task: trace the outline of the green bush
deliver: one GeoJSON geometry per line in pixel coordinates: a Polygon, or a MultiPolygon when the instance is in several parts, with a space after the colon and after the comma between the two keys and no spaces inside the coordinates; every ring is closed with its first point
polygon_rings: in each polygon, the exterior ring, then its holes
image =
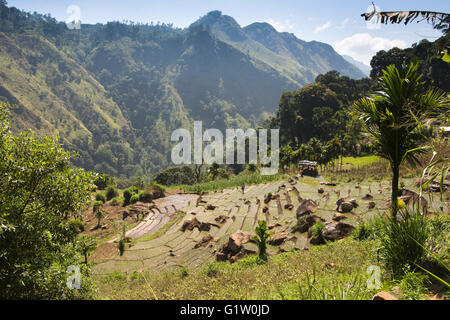
{"type": "Polygon", "coordinates": [[[311,235],[314,239],[315,238],[321,237],[321,234],[324,227],[324,223],[320,221],[318,221],[312,226],[311,231],[311,235]]]}
{"type": "Polygon", "coordinates": [[[105,203],[106,202],[106,198],[104,194],[102,193],[96,193],[95,196],[95,200],[99,202],[105,203]]]}
{"type": "Polygon", "coordinates": [[[106,201],[108,201],[114,198],[119,196],[119,193],[117,189],[112,186],[108,186],[106,190],[106,201]]]}
{"type": "Polygon", "coordinates": [[[138,202],[139,200],[139,195],[137,194],[133,194],[130,199],[130,204],[134,204],[138,202]]]}
{"type": "Polygon", "coordinates": [[[427,290],[427,286],[430,282],[427,275],[420,273],[410,271],[408,267],[403,270],[404,274],[402,278],[399,282],[399,286],[402,295],[402,299],[409,300],[419,300],[425,298],[425,294],[427,290]]]}
{"type": "Polygon", "coordinates": [[[425,217],[417,206],[415,209],[406,208],[399,211],[397,219],[387,218],[383,220],[380,226],[381,256],[385,263],[388,270],[395,277],[403,275],[405,267],[414,267],[422,262],[426,256],[425,246],[430,234],[425,217]]]}
{"type": "MultiPolygon", "coordinates": [[[[131,197],[134,195],[138,194],[139,190],[135,187],[133,186],[128,188],[123,191],[124,203],[125,206],[131,203],[131,197]]],[[[138,199],[139,201],[139,198],[138,199]]]]}
{"type": "Polygon", "coordinates": [[[144,191],[139,194],[139,201],[146,203],[150,203],[153,199],[153,194],[147,191],[144,191]]]}

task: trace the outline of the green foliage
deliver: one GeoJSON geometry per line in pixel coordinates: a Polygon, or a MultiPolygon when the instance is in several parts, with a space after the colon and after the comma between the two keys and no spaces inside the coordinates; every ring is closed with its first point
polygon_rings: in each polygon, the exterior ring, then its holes
{"type": "Polygon", "coordinates": [[[185,267],[180,267],[179,270],[179,274],[181,278],[184,278],[188,276],[189,274],[188,269],[185,267]]]}
{"type": "MultiPolygon", "coordinates": [[[[133,186],[128,188],[123,191],[124,202],[124,206],[128,205],[131,203],[131,199],[133,195],[137,195],[139,191],[136,187],[133,186]]],[[[139,198],[138,199],[139,201],[139,198]]]]}
{"type": "Polygon", "coordinates": [[[196,180],[195,178],[195,174],[193,170],[190,166],[179,166],[175,167],[172,167],[162,171],[157,174],[154,180],[159,184],[167,186],[185,184],[189,185],[190,184],[194,184],[196,180]]]}
{"type": "Polygon", "coordinates": [[[403,276],[398,283],[402,295],[402,299],[409,300],[419,300],[424,299],[427,291],[427,286],[430,282],[427,275],[422,273],[418,273],[413,271],[410,271],[409,267],[405,267],[403,271],[403,276]]]}
{"type": "Polygon", "coordinates": [[[130,204],[134,204],[138,202],[140,198],[139,194],[133,194],[130,199],[129,202],[130,204]]]}
{"type": "Polygon", "coordinates": [[[112,186],[108,186],[106,190],[106,201],[108,201],[114,198],[119,196],[119,193],[117,189],[112,186]]]}
{"type": "Polygon", "coordinates": [[[406,160],[412,165],[420,164],[417,156],[425,151],[421,146],[424,141],[424,136],[420,133],[424,120],[437,114],[449,103],[443,91],[437,89],[425,88],[418,70],[418,63],[412,63],[406,68],[398,68],[394,65],[389,65],[379,80],[381,90],[369,98],[363,98],[354,103],[354,108],[364,121],[364,128],[372,137],[378,153],[389,161],[393,172],[391,201],[392,205],[392,213],[395,218],[397,211],[397,202],[400,165],[406,160]]]}
{"type": "Polygon", "coordinates": [[[324,227],[325,226],[323,222],[321,221],[317,221],[311,228],[311,234],[313,238],[317,238],[321,237],[321,234],[324,227]]]}
{"type": "Polygon", "coordinates": [[[258,220],[258,225],[255,229],[256,237],[255,235],[252,239],[257,243],[258,247],[258,256],[261,261],[267,261],[267,255],[266,251],[267,247],[267,240],[271,235],[271,234],[268,230],[266,222],[264,220],[260,220],[259,222],[258,220]]]}
{"type": "Polygon", "coordinates": [[[106,174],[102,173],[104,174],[99,174],[97,178],[95,179],[94,183],[97,187],[98,189],[103,190],[114,183],[114,180],[110,175],[106,174]]]}
{"type": "Polygon", "coordinates": [[[79,256],[73,244],[77,234],[71,231],[73,226],[68,220],[69,214],[86,208],[89,198],[88,184],[92,183],[93,175],[80,169],[75,169],[70,165],[71,154],[62,149],[56,138],[36,138],[29,132],[13,135],[10,130],[7,105],[1,103],[0,108],[0,262],[2,269],[0,276],[0,299],[66,299],[87,297],[90,293],[90,282],[87,268],[81,267],[83,281],[81,290],[70,290],[66,284],[67,275],[66,271],[69,266],[78,264],[79,256]]]}
{"type": "Polygon", "coordinates": [[[76,241],[76,246],[81,254],[83,255],[85,264],[87,265],[88,263],[88,257],[97,247],[97,241],[95,237],[89,236],[80,236],[76,241]]]}
{"type": "Polygon", "coordinates": [[[399,217],[398,221],[391,218],[384,219],[380,225],[380,235],[381,247],[380,251],[381,257],[385,263],[387,269],[393,277],[397,277],[402,275],[405,267],[415,268],[416,264],[420,264],[426,259],[426,252],[425,247],[430,235],[427,226],[426,219],[418,207],[413,209],[406,208],[399,211],[399,217]]]}
{"type": "Polygon", "coordinates": [[[99,192],[95,194],[95,200],[98,202],[105,203],[107,199],[103,193],[99,192]]]}

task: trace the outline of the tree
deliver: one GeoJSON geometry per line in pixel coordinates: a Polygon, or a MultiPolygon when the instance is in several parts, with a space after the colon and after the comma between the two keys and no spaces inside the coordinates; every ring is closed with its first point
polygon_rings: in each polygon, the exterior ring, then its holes
{"type": "Polygon", "coordinates": [[[417,155],[425,151],[421,146],[424,139],[420,133],[421,123],[426,119],[439,112],[444,106],[448,105],[448,100],[441,90],[430,88],[423,88],[424,83],[420,81],[421,77],[417,71],[418,67],[417,63],[411,63],[409,67],[401,68],[391,65],[387,67],[379,81],[381,91],[374,94],[370,97],[358,100],[354,105],[355,110],[360,114],[364,122],[365,129],[370,133],[374,140],[375,145],[380,155],[389,161],[393,173],[391,198],[392,204],[392,215],[395,220],[398,208],[397,203],[400,165],[406,160],[413,165],[420,164],[417,155]]]}
{"type": "MultiPolygon", "coordinates": [[[[89,292],[88,279],[83,278],[81,290],[70,290],[66,284],[68,266],[77,265],[80,257],[73,243],[77,236],[70,224],[70,215],[87,207],[90,195],[87,186],[93,181],[93,175],[80,169],[73,168],[70,161],[72,155],[61,147],[56,137],[35,138],[30,132],[13,135],[10,129],[8,104],[0,104],[0,289],[0,299],[60,299],[81,297],[89,292]]],[[[87,277],[87,269],[82,269],[82,276],[87,277]]]]}
{"type": "Polygon", "coordinates": [[[97,247],[97,242],[95,237],[89,236],[81,236],[77,241],[77,246],[84,257],[84,262],[86,266],[88,263],[88,257],[92,251],[93,252],[97,247]]]}
{"type": "Polygon", "coordinates": [[[101,225],[101,220],[104,216],[104,213],[100,208],[102,204],[102,203],[97,201],[94,205],[93,207],[93,211],[98,220],[97,228],[99,228],[101,225]]]}

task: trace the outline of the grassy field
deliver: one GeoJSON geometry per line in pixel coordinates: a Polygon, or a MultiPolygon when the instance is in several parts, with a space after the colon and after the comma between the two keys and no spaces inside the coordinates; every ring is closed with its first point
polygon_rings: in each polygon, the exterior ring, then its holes
{"type": "MultiPolygon", "coordinates": [[[[106,277],[98,277],[99,298],[106,299],[312,299],[371,299],[375,291],[367,289],[366,283],[369,276],[366,272],[367,267],[373,263],[373,243],[368,241],[362,242],[347,239],[340,242],[330,243],[324,246],[313,247],[309,250],[294,251],[275,255],[265,264],[258,264],[255,257],[249,257],[235,263],[215,262],[208,263],[198,270],[181,267],[175,270],[158,273],[148,272],[128,274],[117,272],[106,277]],[[312,289],[311,284],[315,281],[312,289]]],[[[384,282],[383,286],[391,285],[384,282]]]]}

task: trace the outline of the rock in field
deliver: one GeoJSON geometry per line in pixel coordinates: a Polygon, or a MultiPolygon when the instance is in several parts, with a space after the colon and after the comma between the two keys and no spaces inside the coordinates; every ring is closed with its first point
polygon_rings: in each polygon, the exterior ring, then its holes
{"type": "Polygon", "coordinates": [[[341,239],[345,237],[351,233],[354,229],[355,228],[351,225],[341,222],[327,222],[322,230],[322,237],[326,240],[330,240],[332,241],[341,239]]]}
{"type": "Polygon", "coordinates": [[[304,199],[300,204],[296,211],[296,214],[297,218],[304,215],[310,214],[316,212],[319,207],[317,203],[314,201],[310,199],[304,199]]]}

